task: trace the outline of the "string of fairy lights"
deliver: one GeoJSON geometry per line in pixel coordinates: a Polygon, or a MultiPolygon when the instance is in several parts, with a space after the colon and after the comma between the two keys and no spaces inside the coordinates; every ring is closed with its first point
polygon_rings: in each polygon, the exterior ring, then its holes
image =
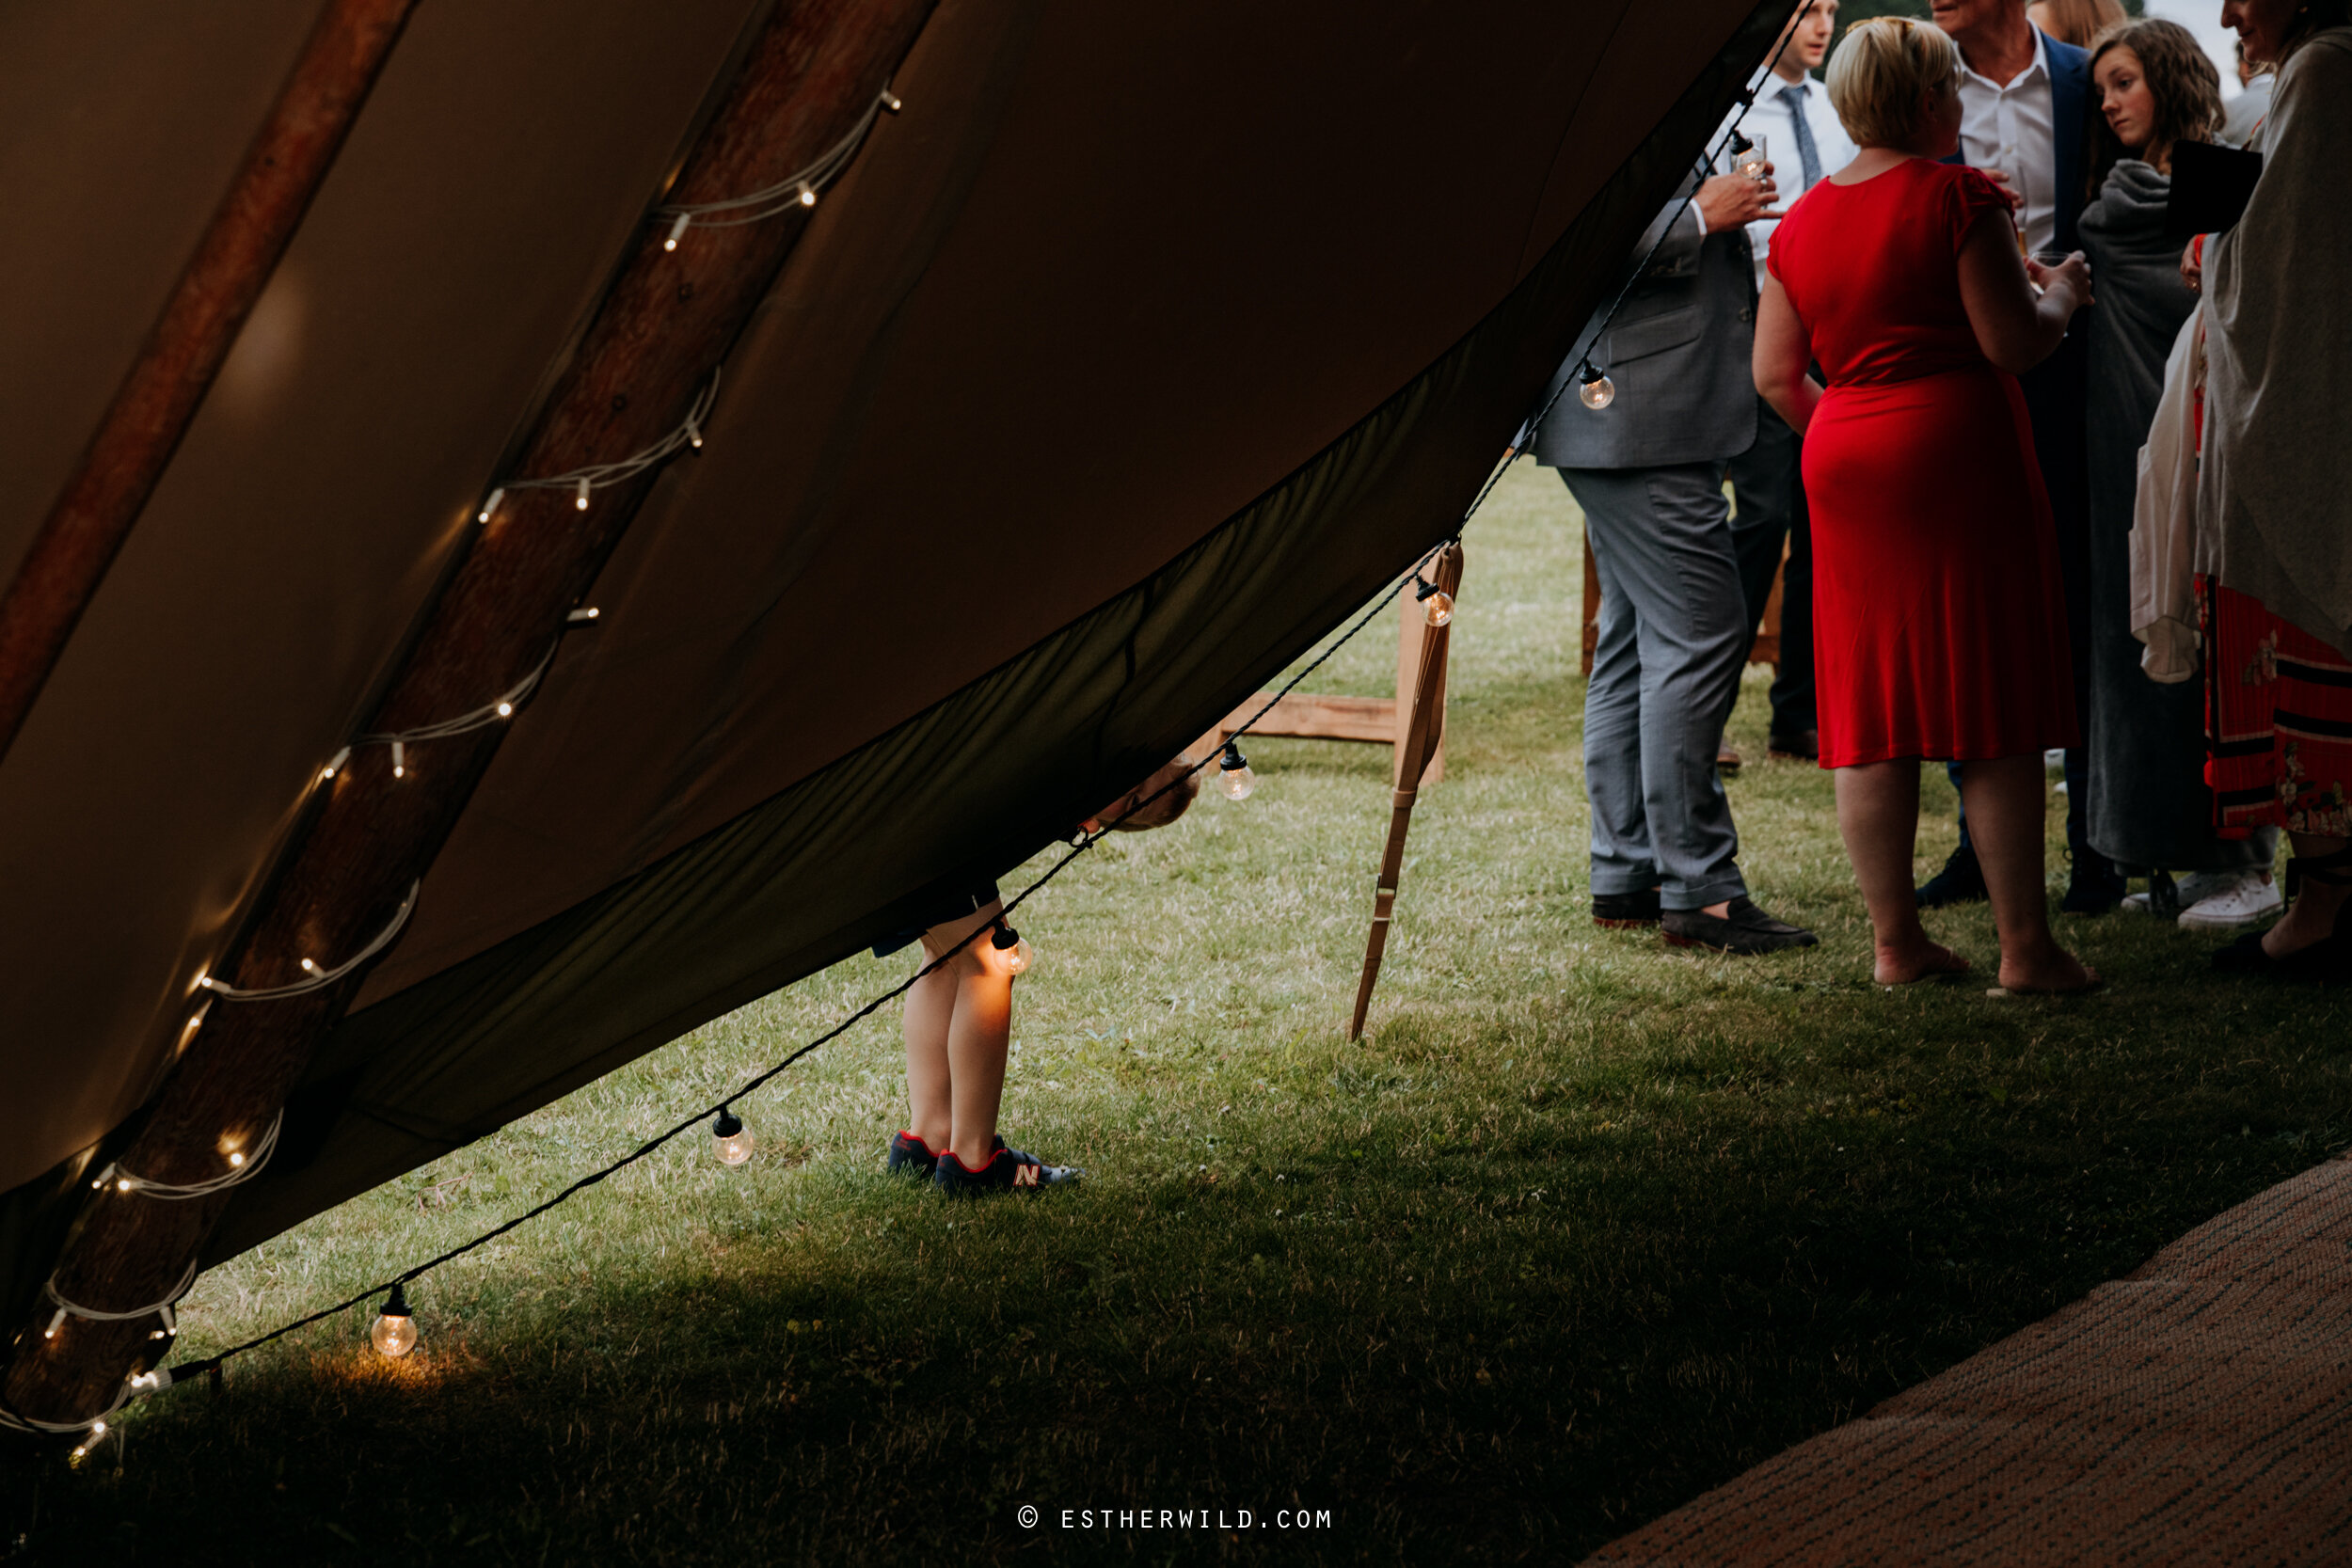
{"type": "MultiPolygon", "coordinates": [[[[755,1138],[734,1104],[893,1002],[986,934],[1011,975],[1030,968],[1032,950],[1009,922],[1013,912],[1122,824],[1216,763],[1219,792],[1238,801],[1254,789],[1254,775],[1238,743],[1284,698],[1368,626],[1408,584],[1428,626],[1442,627],[1454,619],[1454,600],[1423,574],[1486,503],[1517,449],[1491,471],[1453,530],[1240,724],[1213,757],[1201,758],[1111,819],[1084,830],[1065,852],[1003,906],[997,916],[806,1042],[737,1085],[723,1101],[696,1110],[623,1155],[503,1222],[374,1286],[202,1359],[127,1374],[105,1410],[75,1422],[48,1422],[23,1415],[0,1390],[0,1428],[80,1437],[76,1461],[109,1433],[109,1420],[131,1400],[202,1375],[217,1376],[224,1362],[382,1296],[369,1337],[377,1353],[397,1359],[421,1343],[406,1288],[433,1271],[493,1242],[654,1153],[691,1129],[708,1124],[714,1157],[730,1167],[751,1160],[755,1138]]],[[[734,228],[815,206],[818,193],[849,166],[882,111],[898,112],[903,103],[886,84],[847,134],[808,166],[755,192],[717,201],[656,206],[650,219],[668,222],[662,249],[673,253],[693,227],[734,228]]],[[[540,477],[510,478],[490,490],[475,515],[486,527],[509,493],[520,489],[569,490],[582,511],[595,490],[628,482],[684,451],[700,450],[721,378],[715,367],[676,428],[655,444],[622,460],[540,477]]],[[[318,771],[319,784],[334,781],[359,746],[388,748],[395,782],[405,778],[408,748],[505,722],[532,697],[553,662],[564,632],[596,623],[596,608],[572,610],[540,662],[515,684],[477,708],[433,724],[355,736],[318,771]]],[[[208,994],[185,1027],[191,1037],[215,1001],[259,1004],[316,991],[347,977],[389,947],[407,923],[421,890],[414,882],[384,927],[357,952],[330,968],[302,957],[302,978],[269,987],[238,988],[204,973],[196,985],[208,994]]],[[[235,1135],[223,1138],[225,1171],[200,1181],[172,1184],[142,1178],[115,1162],[97,1174],[92,1189],[165,1202],[213,1196],[258,1175],[278,1146],[283,1110],[249,1146],[235,1135]]],[[[1521,429],[1533,433],[1575,381],[1586,408],[1606,408],[1615,387],[1590,354],[1697,191],[1694,182],[1600,318],[1576,376],[1561,381],[1521,429]]],[[[199,1272],[195,1259],[164,1300],[127,1310],[98,1309],[64,1296],[53,1273],[41,1291],[53,1311],[42,1337],[53,1338],[69,1316],[101,1323],[156,1319],[149,1338],[167,1345],[179,1333],[175,1308],[199,1272]]],[[[1737,119],[1707,161],[1742,139],[1737,119]]],[[[1753,89],[1740,93],[1742,111],[1754,104],[1753,89]]]]}
{"type": "MultiPolygon", "coordinates": [[[[901,110],[902,100],[885,83],[846,134],[808,165],[756,191],[709,202],[658,205],[647,220],[668,224],[661,250],[674,254],[692,228],[724,229],[757,223],[816,205],[819,192],[847,169],[882,113],[901,110]]],[[[531,489],[569,492],[578,510],[587,511],[595,491],[628,483],[679,454],[705,447],[704,429],[717,399],[723,367],[714,367],[675,427],[661,439],[622,459],[540,476],[510,477],[489,490],[474,515],[479,525],[492,525],[510,492],[531,489]]],[[[426,725],[354,736],[317,770],[315,784],[329,784],[344,770],[358,747],[389,750],[392,781],[407,779],[410,748],[504,723],[532,697],[553,663],[564,633],[595,625],[601,612],[593,606],[569,610],[539,661],[516,683],[473,709],[426,725]]],[[[298,958],[299,977],[273,986],[239,987],[203,971],[192,988],[204,997],[183,1028],[183,1044],[201,1027],[215,1003],[251,1004],[285,1000],[321,990],[348,977],[389,947],[405,927],[416,905],[421,884],[413,882],[385,926],[355,953],[329,966],[307,955],[298,958]]],[[[250,1144],[233,1131],[220,1140],[225,1170],[205,1180],[179,1184],[143,1178],[116,1161],[96,1174],[91,1189],[119,1197],[178,1202],[215,1196],[260,1174],[278,1144],[283,1108],[250,1144]]],[[[157,1320],[148,1338],[167,1343],[177,1336],[176,1305],[198,1276],[195,1259],[164,1299],[129,1309],[97,1308],[67,1296],[54,1271],[41,1286],[41,1298],[52,1309],[40,1338],[53,1341],[69,1317],[97,1323],[157,1320]]],[[[76,1460],[108,1433],[108,1421],[132,1397],[160,1391],[189,1371],[158,1367],[127,1374],[103,1412],[73,1422],[52,1422],[25,1416],[0,1386],[0,1426],[38,1433],[81,1434],[76,1460]]],[[[414,1345],[397,1326],[409,1321],[402,1287],[417,1271],[394,1282],[373,1338],[378,1349],[397,1356],[414,1345]]],[[[1016,941],[1014,961],[1025,968],[1027,948],[1016,941]]]]}

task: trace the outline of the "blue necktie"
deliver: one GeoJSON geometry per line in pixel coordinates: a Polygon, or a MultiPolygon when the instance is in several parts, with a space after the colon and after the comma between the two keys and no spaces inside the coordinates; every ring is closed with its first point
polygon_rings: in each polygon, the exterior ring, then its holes
{"type": "Polygon", "coordinates": [[[1779,95],[1788,105],[1794,124],[1795,141],[1800,162],[1804,187],[1808,190],[1822,178],[1820,155],[1804,110],[1805,97],[1808,89],[1806,84],[1783,87],[1779,95]]]}

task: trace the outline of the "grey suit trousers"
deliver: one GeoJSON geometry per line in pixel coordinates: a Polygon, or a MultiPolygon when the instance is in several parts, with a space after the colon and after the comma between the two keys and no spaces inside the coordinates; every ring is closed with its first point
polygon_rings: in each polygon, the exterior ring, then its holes
{"type": "Polygon", "coordinates": [[[1667,911],[1697,910],[1747,893],[1736,862],[1739,840],[1714,761],[1750,645],[1746,610],[1719,462],[1645,468],[1559,470],[1582,510],[1602,593],[1597,643],[1585,707],[1585,769],[1591,818],[1591,885],[1594,895],[1623,894],[1658,886],[1667,911]]]}

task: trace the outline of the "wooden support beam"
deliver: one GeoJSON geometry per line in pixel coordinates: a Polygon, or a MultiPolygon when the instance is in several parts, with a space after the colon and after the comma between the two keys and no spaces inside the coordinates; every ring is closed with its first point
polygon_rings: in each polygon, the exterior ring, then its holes
{"type": "MultiPolygon", "coordinates": [[[[668,225],[650,224],[630,249],[520,448],[513,477],[548,477],[641,453],[675,431],[771,285],[807,220],[798,204],[768,222],[691,228],[667,250],[668,225]]],[[[246,990],[303,981],[306,961],[337,967],[382,935],[447,838],[504,734],[501,724],[405,747],[399,777],[387,746],[361,746],[318,790],[218,976],[246,990]]],[[[407,657],[360,733],[397,734],[478,710],[541,665],[655,479],[651,471],[577,499],[572,489],[509,489],[414,635],[407,657]]],[[[782,0],[746,52],[741,68],[663,199],[680,206],[735,198],[776,184],[841,141],[868,112],[927,18],[934,0],[782,0]]],[[[225,1175],[230,1151],[255,1148],[312,1051],[364,980],[364,964],[329,987],[277,1001],[214,1000],[120,1164],[148,1180],[192,1184],[225,1175]]],[[[166,1298],[187,1270],[230,1198],[228,1194],[177,1202],[109,1190],[92,1195],[55,1275],[60,1293],[96,1310],[124,1310],[166,1298]]],[[[14,1409],[36,1419],[79,1422],[113,1401],[124,1376],[155,1348],[153,1318],[116,1323],[68,1317],[48,1338],[46,1311],[19,1335],[4,1388],[14,1409]]]]}
{"type": "MultiPolygon", "coordinates": [[[[1351,1041],[1361,1037],[1383,958],[1400,880],[1403,858],[1418,787],[1402,781],[1422,779],[1442,738],[1445,674],[1451,626],[1428,628],[1421,642],[1397,763],[1391,826],[1376,883],[1375,906],[1364,961],[1348,1033],[1351,1041]]],[[[1464,556],[1458,541],[1443,550],[1430,578],[1446,594],[1458,596],[1464,556]]]]}
{"type": "MultiPolygon", "coordinates": [[[[1401,763],[1427,626],[1413,582],[1407,581],[1396,594],[1401,606],[1397,698],[1370,698],[1293,692],[1279,697],[1262,691],[1232,711],[1188,750],[1189,756],[1203,757],[1218,750],[1262,709],[1266,716],[1249,728],[1253,736],[1319,738],[1391,745],[1401,763]]],[[[1427,785],[1443,778],[1442,742],[1428,758],[1421,784],[1427,785]]],[[[1440,734],[1444,700],[1441,689],[1438,694],[1440,734]]]]}
{"type": "Polygon", "coordinates": [[[333,163],[417,0],[330,0],[139,353],[0,600],[0,757],[4,759],[73,631],[139,516],[333,163]]]}

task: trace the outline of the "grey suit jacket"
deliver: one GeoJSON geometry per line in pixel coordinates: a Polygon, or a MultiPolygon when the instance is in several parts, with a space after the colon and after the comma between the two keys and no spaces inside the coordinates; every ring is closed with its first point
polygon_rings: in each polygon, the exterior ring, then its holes
{"type": "Polygon", "coordinates": [[[1757,400],[1751,369],[1756,293],[1745,226],[1702,236],[1697,213],[1679,202],[1697,179],[1695,173],[1643,234],[1627,264],[1636,266],[1663,231],[1666,237],[1597,346],[1592,340],[1601,313],[1589,322],[1546,393],[1573,379],[1587,356],[1616,384],[1614,403],[1598,412],[1584,406],[1571,385],[1535,432],[1532,448],[1540,465],[1561,467],[1625,468],[1725,460],[1744,452],[1756,438],[1757,400]]]}

